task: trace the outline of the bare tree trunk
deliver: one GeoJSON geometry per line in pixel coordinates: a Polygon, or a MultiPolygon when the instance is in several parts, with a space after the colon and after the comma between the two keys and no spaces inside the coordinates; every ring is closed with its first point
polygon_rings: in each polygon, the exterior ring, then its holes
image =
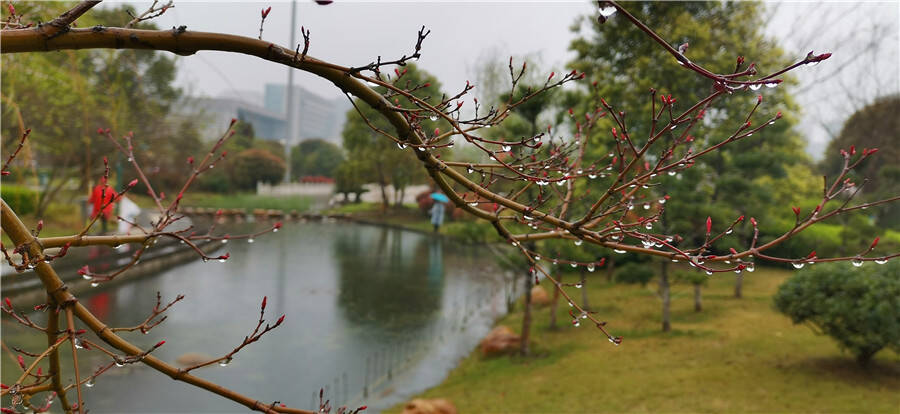
{"type": "Polygon", "coordinates": [[[699,284],[694,284],[694,308],[695,312],[701,312],[702,310],[701,286],[701,284],[697,283],[699,284]]]}
{"type": "Polygon", "coordinates": [[[610,256],[608,261],[607,262],[607,271],[606,275],[607,279],[607,282],[612,282],[613,280],[614,273],[615,269],[615,256],[613,255],[614,256],[610,256]]]}
{"type": "MultiPolygon", "coordinates": [[[[556,317],[559,298],[559,289],[553,289],[553,294],[550,306],[550,314],[549,329],[553,330],[558,329],[557,322],[557,317],[556,317]]],[[[561,272],[557,278],[558,282],[562,283],[563,278],[563,274],[561,272]]]]}
{"type": "Polygon", "coordinates": [[[532,279],[532,275],[526,273],[525,282],[525,291],[524,312],[522,326],[520,348],[520,352],[522,356],[529,356],[529,346],[531,322],[531,299],[532,279]]]}
{"type": "Polygon", "coordinates": [[[589,311],[590,309],[586,285],[586,273],[584,269],[585,268],[581,268],[581,281],[582,287],[581,291],[582,295],[582,301],[581,305],[584,310],[589,311]]]}
{"type": "Polygon", "coordinates": [[[743,275],[739,274],[736,276],[734,294],[735,298],[742,298],[742,287],[743,275]]]}
{"type": "Polygon", "coordinates": [[[659,284],[660,294],[662,301],[662,332],[668,332],[671,330],[670,317],[670,287],[667,270],[668,266],[668,261],[663,260],[660,268],[661,272],[659,284]]]}
{"type": "Polygon", "coordinates": [[[383,211],[390,206],[390,200],[387,194],[386,189],[387,184],[382,169],[381,163],[376,163],[376,168],[378,176],[378,183],[380,187],[382,198],[382,211],[383,211]]]}

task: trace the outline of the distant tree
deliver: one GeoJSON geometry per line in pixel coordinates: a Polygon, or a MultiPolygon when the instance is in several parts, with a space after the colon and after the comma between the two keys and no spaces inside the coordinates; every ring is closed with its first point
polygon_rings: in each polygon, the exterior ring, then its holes
{"type": "Polygon", "coordinates": [[[252,190],[256,188],[257,181],[272,184],[278,183],[284,175],[285,165],[284,161],[272,153],[262,149],[251,148],[238,153],[230,164],[229,171],[232,183],[237,189],[246,190],[252,190]]]}
{"type": "Polygon", "coordinates": [[[853,354],[860,365],[866,365],[880,349],[887,348],[900,352],[900,276],[900,262],[894,261],[883,265],[871,264],[861,267],[856,267],[848,263],[832,263],[817,265],[797,273],[782,285],[774,297],[775,306],[781,312],[790,317],[795,324],[807,323],[817,332],[829,335],[844,349],[853,354]]]}
{"type": "MultiPolygon", "coordinates": [[[[879,148],[879,157],[867,161],[850,177],[859,182],[865,177],[872,179],[859,189],[867,198],[875,199],[886,194],[897,194],[900,189],[900,154],[900,148],[897,144],[900,140],[900,95],[891,95],[877,100],[854,113],[844,124],[839,135],[828,144],[826,155],[820,163],[820,168],[823,174],[833,176],[840,171],[840,151],[860,151],[864,149],[879,148]]],[[[884,227],[900,227],[900,208],[892,204],[874,213],[878,223],[884,227]]]]}
{"type": "MultiPolygon", "coordinates": [[[[398,145],[385,137],[380,133],[369,126],[368,122],[383,132],[391,129],[390,124],[373,109],[356,99],[356,108],[350,110],[342,135],[344,148],[347,152],[348,157],[358,161],[357,167],[366,171],[365,175],[378,184],[381,190],[382,202],[384,207],[391,205],[386,189],[388,185],[393,185],[398,194],[402,194],[406,186],[425,179],[414,155],[409,151],[396,151],[398,145]]],[[[402,76],[397,80],[398,84],[420,85],[411,95],[421,98],[436,98],[442,96],[440,84],[436,78],[412,63],[402,68],[402,76]]],[[[425,118],[417,119],[424,131],[432,131],[444,123],[425,118]]],[[[394,95],[390,98],[396,104],[410,104],[409,98],[394,95]]],[[[387,89],[379,86],[374,89],[380,93],[388,93],[387,89]]],[[[393,76],[401,73],[399,69],[393,76]]]]}
{"type": "Polygon", "coordinates": [[[344,156],[340,147],[330,142],[320,139],[311,139],[303,141],[299,144],[291,149],[291,159],[292,165],[291,172],[295,179],[304,176],[317,176],[334,177],[336,169],[344,160],[344,156]]]}
{"type": "Polygon", "coordinates": [[[354,203],[359,203],[361,195],[367,191],[363,186],[366,182],[365,172],[363,167],[356,160],[351,159],[345,161],[339,165],[335,171],[335,192],[343,195],[344,203],[349,201],[349,194],[354,194],[354,203]]]}

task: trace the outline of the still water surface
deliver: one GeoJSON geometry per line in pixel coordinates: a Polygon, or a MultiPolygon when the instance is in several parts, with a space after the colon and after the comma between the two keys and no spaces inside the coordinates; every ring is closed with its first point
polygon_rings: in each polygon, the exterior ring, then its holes
{"type": "MultiPolygon", "coordinates": [[[[171,363],[188,351],[220,356],[235,348],[256,324],[261,298],[268,295],[267,320],[273,322],[282,314],[287,315],[284,325],[241,351],[227,367],[213,366],[194,371],[200,376],[264,402],[279,401],[295,407],[314,409],[313,396],[322,387],[335,404],[368,405],[374,413],[440,382],[489,330],[495,318],[505,313],[509,285],[483,248],[463,246],[432,236],[400,230],[350,224],[286,224],[283,231],[257,238],[253,243],[234,240],[222,247],[232,255],[227,264],[196,261],[129,284],[80,298],[95,314],[112,326],[134,326],[145,319],[155,304],[155,291],[160,291],[165,302],[182,293],[187,297],[167,313],[169,319],[146,335],[125,333],[126,337],[146,348],[164,338],[167,342],[153,354],[171,363]]],[[[241,406],[171,379],[142,365],[112,368],[85,391],[87,406],[93,413],[246,412],[241,406]]],[[[4,341],[11,345],[35,340],[4,318],[4,341]]],[[[90,372],[110,360],[95,352],[81,352],[82,369],[90,372]]]]}

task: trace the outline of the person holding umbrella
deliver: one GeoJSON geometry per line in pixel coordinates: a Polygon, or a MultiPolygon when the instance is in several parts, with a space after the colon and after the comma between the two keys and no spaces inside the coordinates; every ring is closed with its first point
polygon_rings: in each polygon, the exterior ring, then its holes
{"type": "Polygon", "coordinates": [[[450,201],[447,196],[437,191],[436,191],[430,195],[434,202],[430,211],[431,217],[431,222],[434,227],[434,232],[438,232],[439,228],[443,223],[444,220],[445,208],[444,204],[450,201]]]}

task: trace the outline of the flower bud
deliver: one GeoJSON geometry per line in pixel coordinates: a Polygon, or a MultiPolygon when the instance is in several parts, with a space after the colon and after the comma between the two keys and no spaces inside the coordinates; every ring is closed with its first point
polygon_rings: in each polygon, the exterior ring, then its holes
{"type": "Polygon", "coordinates": [[[267,303],[267,296],[264,296],[264,297],[261,304],[261,309],[264,310],[265,310],[267,303]]]}
{"type": "Polygon", "coordinates": [[[708,217],[706,223],[706,232],[708,235],[711,231],[712,224],[710,215],[708,217]]]}
{"type": "Polygon", "coordinates": [[[165,344],[166,342],[167,341],[163,340],[154,345],[154,348],[157,348],[165,344]]]}
{"type": "Polygon", "coordinates": [[[873,241],[871,245],[870,246],[870,250],[875,248],[877,245],[880,239],[880,237],[876,237],[873,241]]]}
{"type": "Polygon", "coordinates": [[[12,307],[11,300],[7,297],[5,298],[4,299],[5,303],[7,307],[11,309],[12,307]]]}
{"type": "Polygon", "coordinates": [[[138,178],[137,180],[136,178],[129,182],[128,187],[134,187],[138,182],[138,178]]]}
{"type": "Polygon", "coordinates": [[[550,80],[555,76],[555,72],[551,72],[551,74],[549,75],[547,80],[549,81],[550,80]]]}
{"type": "Polygon", "coordinates": [[[285,319],[285,315],[283,315],[277,320],[276,325],[280,325],[283,321],[285,319]]]}
{"type": "Polygon", "coordinates": [[[267,7],[269,8],[263,9],[262,8],[261,15],[262,19],[264,19],[267,17],[271,10],[271,6],[267,7]]]}
{"type": "Polygon", "coordinates": [[[88,265],[85,265],[78,270],[78,274],[83,275],[85,275],[89,273],[90,272],[89,267],[88,265]]]}
{"type": "Polygon", "coordinates": [[[800,212],[800,208],[798,207],[792,207],[793,212],[794,210],[795,215],[799,216],[800,212]]]}

